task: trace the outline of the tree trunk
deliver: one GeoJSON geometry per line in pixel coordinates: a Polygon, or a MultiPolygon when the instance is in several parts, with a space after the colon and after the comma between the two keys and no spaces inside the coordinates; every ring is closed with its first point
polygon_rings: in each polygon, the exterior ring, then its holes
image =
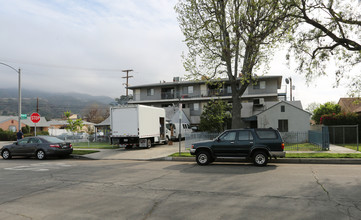
{"type": "Polygon", "coordinates": [[[242,123],[241,118],[241,110],[242,108],[241,99],[238,95],[237,93],[232,93],[232,128],[233,129],[241,128],[242,123]]]}

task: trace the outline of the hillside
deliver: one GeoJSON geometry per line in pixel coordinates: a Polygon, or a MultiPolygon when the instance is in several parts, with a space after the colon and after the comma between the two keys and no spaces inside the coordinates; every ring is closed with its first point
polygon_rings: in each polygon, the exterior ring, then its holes
{"type": "MultiPolygon", "coordinates": [[[[52,118],[58,118],[62,117],[65,111],[70,111],[75,114],[84,114],[85,111],[89,109],[89,107],[95,104],[99,106],[99,108],[104,109],[109,109],[109,103],[114,102],[114,99],[104,96],[93,96],[85,94],[73,93],[52,93],[37,91],[33,91],[22,89],[22,114],[30,114],[36,111],[37,105],[37,96],[39,99],[39,114],[49,119],[52,118]]],[[[18,109],[18,93],[17,89],[0,89],[0,115],[17,115],[18,109]]]]}

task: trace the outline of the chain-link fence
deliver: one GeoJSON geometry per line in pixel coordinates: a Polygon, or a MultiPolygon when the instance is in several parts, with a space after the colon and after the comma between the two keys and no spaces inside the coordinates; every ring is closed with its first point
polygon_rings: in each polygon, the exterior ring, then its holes
{"type": "Polygon", "coordinates": [[[109,136],[105,135],[99,135],[95,136],[94,134],[90,135],[86,133],[80,133],[76,134],[68,133],[63,133],[63,134],[56,136],[54,136],[62,140],[73,143],[78,143],[93,142],[106,143],[110,143],[109,138],[109,136]]]}

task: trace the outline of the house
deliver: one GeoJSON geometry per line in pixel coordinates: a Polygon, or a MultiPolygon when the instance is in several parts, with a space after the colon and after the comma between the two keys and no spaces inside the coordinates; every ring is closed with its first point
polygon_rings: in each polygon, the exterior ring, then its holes
{"type": "MultiPolygon", "coordinates": [[[[49,122],[44,118],[46,117],[40,117],[40,121],[37,123],[36,124],[31,121],[29,117],[25,119],[21,119],[21,127],[29,126],[33,132],[36,126],[37,131],[48,131],[48,130],[50,126],[49,122]]],[[[18,130],[18,117],[16,116],[0,116],[0,128],[4,130],[7,130],[15,132],[18,130]]]]}
{"type": "MultiPolygon", "coordinates": [[[[229,80],[225,79],[220,80],[221,84],[215,85],[204,80],[194,81],[184,81],[178,77],[174,77],[173,82],[163,82],[152,84],[133,86],[127,87],[133,91],[133,100],[129,100],[129,104],[138,104],[149,105],[157,107],[173,107],[177,108],[181,103],[184,112],[192,125],[198,125],[200,122],[200,117],[204,106],[211,100],[216,98],[224,100],[228,102],[232,102],[232,92],[229,80]]],[[[261,105],[267,102],[277,102],[286,94],[277,92],[281,88],[282,76],[259,76],[257,85],[249,85],[242,97],[242,102],[251,103],[254,105],[261,105]]]]}
{"type": "Polygon", "coordinates": [[[361,115],[361,102],[360,98],[340,98],[338,103],[341,107],[342,112],[349,113],[355,113],[361,115]]]}
{"type": "Polygon", "coordinates": [[[279,102],[268,102],[267,105],[265,103],[264,109],[258,112],[253,112],[250,118],[257,122],[257,128],[267,128],[271,127],[277,129],[281,132],[307,132],[310,128],[310,121],[311,113],[308,112],[302,109],[301,101],[288,101],[290,102],[282,101],[279,102]]]}
{"type": "MultiPolygon", "coordinates": [[[[68,124],[69,123],[65,120],[53,120],[49,121],[49,134],[53,136],[57,136],[65,133],[69,133],[69,132],[66,128],[68,124]]],[[[86,133],[94,131],[95,127],[94,128],[94,123],[83,121],[83,126],[80,130],[80,132],[86,132],[86,133]]],[[[76,121],[76,118],[75,119],[76,121]]]]}

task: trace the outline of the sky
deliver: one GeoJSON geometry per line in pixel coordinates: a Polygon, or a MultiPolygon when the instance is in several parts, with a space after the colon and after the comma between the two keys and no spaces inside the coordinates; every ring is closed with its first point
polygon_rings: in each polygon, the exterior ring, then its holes
{"type": "MultiPolygon", "coordinates": [[[[169,81],[178,76],[182,77],[187,74],[183,66],[181,55],[187,51],[183,35],[179,27],[174,7],[178,0],[27,0],[0,0],[0,62],[8,64],[16,69],[20,68],[22,75],[22,88],[26,89],[53,92],[69,92],[84,93],[92,95],[103,95],[115,98],[125,94],[124,78],[126,74],[123,70],[132,69],[129,85],[131,86],[169,81]]],[[[281,52],[276,54],[267,75],[281,75],[285,78],[291,77],[295,88],[293,95],[295,100],[301,100],[304,108],[314,102],[323,104],[328,101],[338,102],[339,98],[347,96],[347,88],[334,88],[335,78],[331,75],[315,79],[307,86],[305,77],[296,73],[294,69],[287,66],[284,54],[281,52]]],[[[17,88],[18,84],[17,72],[0,64],[0,88],[17,88]]],[[[286,91],[286,83],[283,81],[281,91],[286,91]]],[[[286,92],[289,93],[289,84],[286,92]]]]}

